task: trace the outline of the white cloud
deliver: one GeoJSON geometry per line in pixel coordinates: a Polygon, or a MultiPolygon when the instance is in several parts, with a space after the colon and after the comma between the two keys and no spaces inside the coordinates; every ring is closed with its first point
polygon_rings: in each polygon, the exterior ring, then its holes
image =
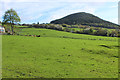
{"type": "MultiPolygon", "coordinates": [[[[52,15],[51,15],[49,20],[52,20],[58,19],[68,15],[71,14],[79,12],[85,12],[93,14],[95,14],[95,12],[98,7],[97,5],[97,7],[93,6],[92,7],[92,2],[90,6],[90,3],[70,3],[72,4],[68,4],[63,8],[58,10],[52,13],[52,15]],[[88,6],[88,4],[89,4],[89,5],[88,6]]],[[[49,22],[50,22],[51,21],[49,21],[49,22]]]]}
{"type": "MultiPolygon", "coordinates": [[[[46,0],[34,0],[32,3],[32,0],[17,0],[13,2],[11,1],[13,0],[4,0],[4,2],[2,2],[3,7],[2,12],[1,10],[0,16],[1,14],[3,15],[6,10],[11,8],[15,9],[21,18],[22,20],[22,22],[34,22],[38,21],[43,22],[49,22],[53,20],[61,18],[70,14],[80,12],[84,12],[91,13],[96,15],[96,10],[98,10],[103,4],[103,8],[105,7],[104,4],[106,2],[80,2],[79,1],[80,0],[74,0],[74,2],[72,2],[73,0],[68,1],[66,0],[67,1],[64,0],[66,2],[62,2],[63,0],[59,0],[55,2],[55,0],[46,2],[41,2],[44,1],[48,1],[46,0]],[[24,2],[27,1],[29,2],[24,2]],[[38,1],[40,2],[35,2],[38,1]],[[79,2],[77,2],[75,1],[77,1],[79,2]]],[[[105,19],[104,17],[106,16],[104,9],[103,12],[99,11],[101,12],[97,15],[101,15],[100,17],[104,18],[105,19]]],[[[114,20],[109,18],[109,20],[114,21],[112,22],[117,22],[114,20]]],[[[114,18],[114,14],[112,18],[114,18]]],[[[109,0],[104,0],[107,1],[109,0]]],[[[1,20],[1,15],[0,18],[1,20]]]]}
{"type": "Polygon", "coordinates": [[[57,3],[53,3],[55,2],[51,3],[47,2],[48,3],[42,2],[37,3],[35,2],[26,2],[28,3],[24,2],[7,2],[1,5],[3,5],[3,10],[1,10],[2,12],[0,14],[3,15],[5,11],[11,8],[15,9],[21,18],[22,20],[20,21],[24,22],[32,20],[32,21],[36,19],[36,20],[42,16],[44,14],[50,13],[52,10],[55,11],[54,8],[58,8],[61,7],[61,4],[57,3]]]}

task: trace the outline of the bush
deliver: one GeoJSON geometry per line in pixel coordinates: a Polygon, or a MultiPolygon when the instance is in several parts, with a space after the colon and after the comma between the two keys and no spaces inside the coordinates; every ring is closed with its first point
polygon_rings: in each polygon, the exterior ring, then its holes
{"type": "Polygon", "coordinates": [[[66,24],[62,24],[63,27],[68,27],[68,25],[66,24]]]}
{"type": "Polygon", "coordinates": [[[93,34],[101,36],[107,36],[107,30],[102,30],[104,29],[100,28],[93,34]]]}
{"type": "Polygon", "coordinates": [[[71,29],[71,32],[74,33],[75,33],[75,29],[71,29]]]}
{"type": "Polygon", "coordinates": [[[70,29],[66,27],[65,26],[64,31],[69,32],[70,32],[70,29]]]}
{"type": "Polygon", "coordinates": [[[117,37],[118,36],[118,32],[114,30],[110,33],[109,32],[109,36],[113,37],[117,37]]]}
{"type": "Polygon", "coordinates": [[[93,33],[93,29],[91,28],[86,28],[85,30],[84,28],[82,32],[85,34],[92,34],[93,33]]]}

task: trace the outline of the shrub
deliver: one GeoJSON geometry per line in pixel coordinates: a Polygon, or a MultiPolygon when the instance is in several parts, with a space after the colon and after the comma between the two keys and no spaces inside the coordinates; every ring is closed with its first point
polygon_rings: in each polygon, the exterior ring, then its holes
{"type": "Polygon", "coordinates": [[[87,34],[92,34],[93,33],[93,29],[91,28],[85,28],[87,29],[83,29],[82,33],[87,34]]]}
{"type": "Polygon", "coordinates": [[[66,27],[65,26],[64,31],[69,32],[70,32],[70,29],[66,27]]]}
{"type": "Polygon", "coordinates": [[[75,29],[71,29],[71,32],[74,33],[75,31],[75,29]]]}
{"type": "Polygon", "coordinates": [[[107,30],[102,30],[104,29],[100,28],[93,34],[101,36],[107,36],[107,30]]]}
{"type": "Polygon", "coordinates": [[[62,24],[63,27],[68,27],[68,25],[66,24],[62,24]]]}
{"type": "Polygon", "coordinates": [[[113,37],[117,37],[118,36],[118,32],[114,30],[110,33],[109,32],[109,36],[113,37]]]}

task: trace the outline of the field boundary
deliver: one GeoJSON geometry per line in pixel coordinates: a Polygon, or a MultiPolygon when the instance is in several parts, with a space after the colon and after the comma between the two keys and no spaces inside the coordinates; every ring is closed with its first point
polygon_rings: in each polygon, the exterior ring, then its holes
{"type": "MultiPolygon", "coordinates": [[[[97,38],[99,39],[91,38],[84,38],[80,37],[82,38],[74,37],[62,36],[39,36],[42,37],[47,37],[60,38],[66,38],[73,39],[77,39],[90,40],[96,40],[109,41],[118,41],[116,40],[111,39],[107,39],[97,38]]],[[[30,36],[28,35],[19,35],[22,36],[30,36]]],[[[33,34],[33,36],[34,36],[34,35],[33,34]]]]}

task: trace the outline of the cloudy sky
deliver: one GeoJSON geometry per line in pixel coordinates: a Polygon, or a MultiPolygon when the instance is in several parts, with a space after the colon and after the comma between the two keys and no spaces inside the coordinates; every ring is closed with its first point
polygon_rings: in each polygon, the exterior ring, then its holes
{"type": "Polygon", "coordinates": [[[114,23],[118,23],[118,0],[99,0],[101,1],[93,0],[68,0],[70,1],[66,0],[15,0],[17,1],[11,0],[1,0],[0,3],[0,21],[2,21],[2,16],[3,16],[5,11],[11,8],[13,8],[17,12],[21,19],[21,23],[38,23],[36,22],[44,23],[48,23],[53,20],[58,19],[70,14],[80,12],[84,12],[91,13],[103,19],[114,23]]]}

